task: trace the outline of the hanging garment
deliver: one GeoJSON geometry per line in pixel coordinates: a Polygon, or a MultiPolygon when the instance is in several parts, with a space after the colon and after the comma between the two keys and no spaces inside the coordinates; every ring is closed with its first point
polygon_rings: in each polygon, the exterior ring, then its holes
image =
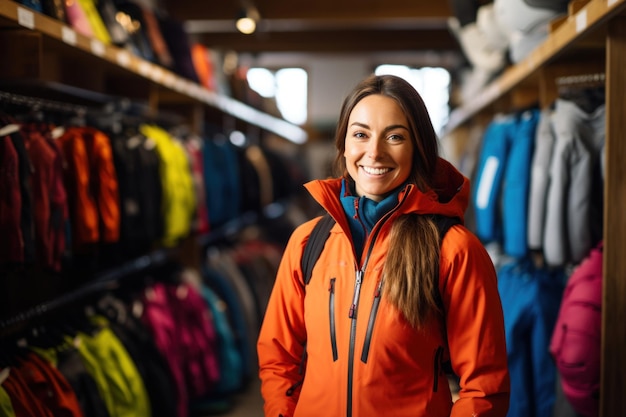
{"type": "Polygon", "coordinates": [[[236,338],[228,313],[228,307],[225,301],[220,298],[214,290],[203,284],[201,289],[202,295],[210,308],[216,330],[216,335],[218,340],[219,352],[220,375],[215,387],[214,391],[218,396],[235,393],[242,388],[244,382],[244,378],[242,359],[241,355],[236,346],[236,338]]]}
{"type": "Polygon", "coordinates": [[[240,184],[240,166],[235,146],[227,140],[224,135],[214,134],[204,139],[203,154],[204,182],[206,189],[206,202],[212,227],[216,227],[239,216],[242,212],[242,198],[240,184]]]}
{"type": "Polygon", "coordinates": [[[186,150],[189,155],[193,182],[194,186],[194,192],[197,197],[197,208],[193,224],[193,231],[204,234],[210,232],[210,221],[208,209],[206,202],[206,187],[204,183],[204,165],[202,148],[204,145],[202,139],[196,136],[185,138],[184,145],[186,150]]]}
{"type": "Polygon", "coordinates": [[[112,330],[122,343],[131,357],[145,385],[149,398],[152,417],[175,417],[178,400],[174,394],[176,390],[172,375],[164,358],[158,350],[147,328],[129,312],[123,322],[112,321],[110,325],[112,330]]]}
{"type": "Polygon", "coordinates": [[[555,136],[555,145],[550,170],[550,181],[547,196],[546,207],[545,230],[543,238],[544,254],[547,264],[551,266],[563,266],[567,264],[578,264],[599,239],[595,230],[601,229],[602,220],[600,216],[602,201],[596,195],[594,189],[601,177],[600,169],[601,150],[605,140],[605,125],[606,107],[602,105],[590,113],[584,111],[574,103],[563,99],[557,99],[552,119],[553,129],[555,136]]]}
{"type": "Polygon", "coordinates": [[[56,366],[70,384],[76,395],[85,416],[92,417],[109,417],[110,415],[103,398],[100,393],[94,376],[88,372],[79,352],[76,347],[70,344],[66,344],[49,350],[45,353],[52,354],[56,359],[56,366]]]}
{"type": "Polygon", "coordinates": [[[188,236],[191,230],[191,226],[197,207],[189,160],[182,144],[161,127],[154,125],[140,125],[140,132],[155,143],[155,148],[160,160],[160,173],[163,195],[162,193],[161,211],[164,221],[164,235],[162,243],[166,246],[171,247],[178,243],[180,239],[188,236]]]}
{"type": "Polygon", "coordinates": [[[535,147],[531,164],[531,172],[528,208],[528,245],[530,250],[537,251],[543,249],[543,239],[545,227],[546,204],[549,180],[549,172],[555,140],[551,119],[553,111],[550,107],[541,111],[538,122],[536,134],[535,147]]]}
{"type": "Polygon", "coordinates": [[[19,174],[20,193],[21,203],[20,226],[23,244],[23,260],[25,264],[32,264],[36,259],[36,254],[33,213],[35,206],[33,206],[33,193],[31,185],[31,177],[33,169],[25,144],[23,133],[23,128],[10,134],[11,140],[17,153],[19,166],[18,170],[19,174]]]}
{"type": "Polygon", "coordinates": [[[539,109],[530,109],[519,114],[512,134],[510,147],[505,168],[502,191],[503,248],[504,254],[520,259],[526,256],[528,252],[527,230],[528,222],[528,199],[531,173],[530,168],[534,149],[536,132],[539,115],[539,109]]]}
{"type": "Polygon", "coordinates": [[[528,198],[530,183],[530,166],[534,150],[537,125],[539,117],[539,110],[533,108],[520,113],[496,116],[485,131],[482,149],[481,149],[473,197],[477,234],[484,243],[500,243],[504,254],[518,259],[525,257],[528,251],[527,233],[528,217],[528,198]]]}
{"type": "MultiPolygon", "coordinates": [[[[0,384],[0,416],[5,417],[16,417],[15,412],[11,403],[11,399],[9,395],[4,388],[0,384]]],[[[0,371],[0,374],[3,373],[9,374],[10,370],[9,368],[5,368],[0,371]]]]}
{"type": "Polygon", "coordinates": [[[548,348],[556,319],[564,285],[564,278],[562,272],[536,268],[529,259],[524,259],[503,264],[498,270],[498,286],[503,308],[509,369],[511,382],[511,397],[507,417],[543,417],[551,415],[554,402],[556,369],[548,348]]]}
{"type": "Polygon", "coordinates": [[[501,188],[508,156],[515,122],[515,118],[510,115],[500,115],[495,117],[486,129],[478,163],[472,198],[474,207],[476,223],[476,235],[485,243],[502,241],[502,215],[500,206],[501,196],[501,188]]]}
{"type": "Polygon", "coordinates": [[[66,187],[70,198],[69,205],[72,222],[73,244],[78,247],[99,242],[117,242],[119,238],[120,217],[118,184],[113,159],[110,141],[106,134],[94,128],[86,127],[68,127],[57,140],[62,151],[66,165],[66,187]]]}
{"type": "Polygon", "coordinates": [[[602,322],[602,278],[603,242],[600,242],[588,255],[572,273],[565,288],[562,301],[550,345],[550,352],[554,357],[564,395],[576,411],[586,417],[598,417],[600,408],[601,336],[602,322]]]}
{"type": "Polygon", "coordinates": [[[32,392],[51,413],[56,417],[83,417],[84,415],[75,393],[68,382],[62,374],[48,362],[34,352],[27,352],[24,356],[18,358],[19,364],[17,368],[32,392]]]}
{"type": "Polygon", "coordinates": [[[183,367],[184,356],[177,335],[177,324],[174,320],[168,302],[168,295],[164,283],[158,283],[146,288],[141,298],[143,309],[141,320],[148,329],[159,351],[166,361],[173,378],[176,389],[173,395],[177,398],[177,404],[176,417],[187,417],[189,412],[189,390],[186,383],[183,367]]]}
{"type": "Polygon", "coordinates": [[[49,126],[34,123],[22,125],[22,131],[26,149],[28,153],[31,167],[30,188],[32,190],[33,206],[34,229],[38,263],[45,268],[60,271],[62,259],[66,247],[65,234],[65,227],[68,217],[67,195],[63,177],[63,162],[61,152],[51,136],[49,126]]]}
{"type": "Polygon", "coordinates": [[[10,368],[9,376],[2,382],[2,387],[10,397],[12,406],[17,417],[23,416],[34,417],[54,417],[53,413],[50,411],[30,389],[21,372],[14,368],[10,368]]]}
{"type": "MultiPolygon", "coordinates": [[[[226,313],[232,326],[235,340],[235,344],[242,362],[243,383],[247,383],[257,370],[258,366],[255,357],[254,345],[256,341],[255,322],[251,323],[250,315],[254,313],[250,292],[240,285],[239,279],[236,284],[230,279],[228,273],[216,266],[211,266],[207,261],[202,271],[203,283],[214,291],[226,303],[226,313]]],[[[219,256],[217,253],[211,256],[219,256]]]]}
{"type": "Polygon", "coordinates": [[[171,285],[167,287],[170,310],[177,325],[177,334],[184,360],[182,364],[186,382],[189,388],[189,393],[192,400],[206,396],[211,393],[219,377],[218,347],[216,334],[208,306],[205,301],[195,288],[187,284],[180,284],[175,286],[171,285]]]}
{"type": "Polygon", "coordinates": [[[159,169],[160,160],[155,148],[155,142],[138,133],[129,135],[123,133],[111,135],[111,141],[114,164],[118,179],[120,204],[120,239],[117,245],[121,256],[125,259],[131,259],[148,253],[163,236],[164,230],[163,217],[161,210],[163,192],[159,169]]]}
{"type": "Polygon", "coordinates": [[[104,396],[108,397],[107,406],[111,416],[128,417],[150,417],[151,413],[147,392],[143,381],[131,357],[120,341],[102,318],[95,318],[99,323],[99,327],[94,334],[88,334],[81,331],[77,332],[82,342],[78,348],[90,372],[96,372],[100,375],[96,379],[101,393],[105,392],[104,396]]]}
{"type": "Polygon", "coordinates": [[[193,401],[211,394],[219,378],[218,348],[216,334],[210,316],[209,308],[199,292],[187,284],[167,284],[159,282],[147,288],[142,299],[144,307],[142,320],[150,331],[157,347],[168,363],[178,391],[177,396],[179,400],[177,416],[184,417],[189,414],[189,404],[193,401]]]}
{"type": "Polygon", "coordinates": [[[20,225],[22,204],[21,197],[19,179],[19,163],[18,154],[9,135],[0,139],[0,233],[3,237],[0,244],[0,263],[21,263],[24,259],[23,241],[22,232],[20,225]]]}

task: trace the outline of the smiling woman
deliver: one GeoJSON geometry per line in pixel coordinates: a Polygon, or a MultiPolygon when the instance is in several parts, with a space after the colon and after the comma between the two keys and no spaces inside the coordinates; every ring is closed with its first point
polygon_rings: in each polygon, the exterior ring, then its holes
{"type": "Polygon", "coordinates": [[[306,284],[303,275],[303,249],[309,241],[317,242],[312,233],[320,218],[305,222],[295,229],[288,243],[278,271],[257,343],[265,416],[304,417],[324,415],[364,416],[383,415],[422,417],[466,416],[505,417],[509,403],[509,383],[503,318],[493,262],[478,238],[462,225],[470,191],[469,180],[438,154],[438,140],[422,97],[410,83],[397,75],[371,75],[356,85],[343,101],[335,133],[336,177],[306,183],[308,192],[335,221],[306,284]],[[446,371],[450,366],[461,382],[458,400],[454,402],[446,371]],[[439,218],[454,222],[443,238],[437,223],[439,218]]]}

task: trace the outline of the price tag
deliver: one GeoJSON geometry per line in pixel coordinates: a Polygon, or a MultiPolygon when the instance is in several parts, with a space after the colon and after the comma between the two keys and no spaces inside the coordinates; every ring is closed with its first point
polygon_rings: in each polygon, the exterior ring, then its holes
{"type": "Polygon", "coordinates": [[[75,46],[77,42],[77,37],[76,32],[72,29],[66,26],[62,26],[62,40],[66,43],[72,46],[75,46]]]}
{"type": "Polygon", "coordinates": [[[576,16],[576,32],[579,33],[586,29],[587,25],[587,11],[588,10],[584,9],[580,11],[579,11],[577,15],[576,16]]]}
{"type": "Polygon", "coordinates": [[[17,8],[18,16],[18,23],[23,26],[30,29],[34,29],[35,25],[34,18],[34,13],[31,11],[20,7],[17,8]]]}
{"type": "Polygon", "coordinates": [[[91,52],[95,55],[99,56],[103,56],[105,53],[105,48],[104,44],[100,41],[95,39],[92,39],[90,44],[91,48],[91,52]]]}

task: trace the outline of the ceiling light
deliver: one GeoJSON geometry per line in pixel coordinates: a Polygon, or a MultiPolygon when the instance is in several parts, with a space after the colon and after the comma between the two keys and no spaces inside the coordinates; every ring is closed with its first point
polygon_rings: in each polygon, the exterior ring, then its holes
{"type": "Polygon", "coordinates": [[[251,34],[255,32],[258,23],[260,19],[260,15],[257,9],[253,6],[249,6],[242,10],[236,21],[236,26],[239,31],[244,34],[251,34]]]}

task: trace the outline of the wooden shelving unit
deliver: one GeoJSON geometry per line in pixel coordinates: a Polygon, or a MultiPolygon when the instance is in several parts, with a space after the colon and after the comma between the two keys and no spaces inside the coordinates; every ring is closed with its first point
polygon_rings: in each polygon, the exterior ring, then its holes
{"type": "Polygon", "coordinates": [[[623,252],[626,247],[626,218],[623,214],[626,207],[626,141],[624,137],[626,126],[626,3],[622,0],[602,0],[580,1],[576,0],[570,4],[568,16],[553,23],[549,37],[521,62],[507,69],[484,89],[481,94],[452,113],[447,129],[448,134],[458,133],[475,124],[482,124],[497,112],[513,111],[535,103],[543,107],[553,102],[557,95],[556,81],[558,77],[599,72],[605,73],[607,115],[606,132],[606,171],[604,194],[604,260],[603,267],[602,362],[600,416],[609,417],[624,415],[623,397],[626,390],[626,357],[623,353],[626,349],[626,332],[623,327],[626,320],[626,257],[623,252]]]}
{"type": "MultiPolygon", "coordinates": [[[[296,143],[304,143],[307,139],[307,133],[304,129],[236,100],[209,90],[166,69],[134,55],[125,49],[103,43],[99,40],[82,35],[70,27],[47,16],[36,12],[10,0],[0,0],[0,46],[5,54],[6,66],[0,72],[0,78],[28,78],[74,85],[93,91],[127,96],[147,101],[156,113],[163,106],[173,103],[187,106],[191,119],[203,118],[204,114],[200,109],[207,108],[210,113],[232,118],[241,123],[265,130],[296,143]]],[[[191,120],[195,124],[201,124],[202,120],[191,120]]]]}

